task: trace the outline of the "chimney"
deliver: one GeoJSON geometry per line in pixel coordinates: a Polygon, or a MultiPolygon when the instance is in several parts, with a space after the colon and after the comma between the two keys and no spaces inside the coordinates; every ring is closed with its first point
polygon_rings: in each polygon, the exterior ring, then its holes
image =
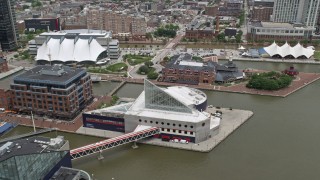
{"type": "Polygon", "coordinates": [[[216,22],[215,35],[217,36],[218,35],[220,30],[219,27],[220,22],[220,18],[217,14],[216,18],[216,22]]]}

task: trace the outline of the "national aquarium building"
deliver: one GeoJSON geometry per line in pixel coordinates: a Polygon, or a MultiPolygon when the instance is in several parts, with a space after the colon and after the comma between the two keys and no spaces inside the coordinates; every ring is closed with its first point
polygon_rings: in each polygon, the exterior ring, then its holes
{"type": "Polygon", "coordinates": [[[207,98],[206,94],[199,90],[192,88],[181,86],[174,86],[166,88],[158,87],[149,81],[145,80],[144,90],[134,102],[125,103],[103,109],[95,110],[83,113],[83,121],[84,127],[127,133],[135,131],[137,127],[156,127],[160,128],[160,133],[161,134],[154,136],[163,140],[182,139],[189,142],[198,143],[207,139],[219,132],[220,119],[213,116],[205,111],[207,107],[207,98]]]}

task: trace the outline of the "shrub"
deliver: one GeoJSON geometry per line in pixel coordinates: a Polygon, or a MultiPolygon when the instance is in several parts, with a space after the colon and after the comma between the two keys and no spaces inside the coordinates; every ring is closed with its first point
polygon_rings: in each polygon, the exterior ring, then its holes
{"type": "Polygon", "coordinates": [[[157,79],[159,75],[157,72],[150,72],[147,74],[147,78],[150,79],[157,79]]]}

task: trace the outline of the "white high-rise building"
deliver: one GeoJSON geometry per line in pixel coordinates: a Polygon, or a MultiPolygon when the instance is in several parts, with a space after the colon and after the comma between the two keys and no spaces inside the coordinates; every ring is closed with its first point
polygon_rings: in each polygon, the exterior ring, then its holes
{"type": "Polygon", "coordinates": [[[274,22],[284,22],[301,23],[307,26],[312,28],[315,27],[316,21],[317,21],[320,2],[320,0],[275,0],[274,3],[274,7],[273,11],[272,20],[274,22]]]}

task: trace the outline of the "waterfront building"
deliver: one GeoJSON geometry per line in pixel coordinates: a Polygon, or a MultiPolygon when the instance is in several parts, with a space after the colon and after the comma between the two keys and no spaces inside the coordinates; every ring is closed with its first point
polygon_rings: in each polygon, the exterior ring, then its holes
{"type": "Polygon", "coordinates": [[[162,75],[159,79],[159,81],[170,82],[184,84],[191,84],[195,85],[202,84],[212,84],[215,82],[228,82],[243,78],[244,76],[243,74],[232,61],[225,64],[221,65],[214,61],[198,62],[193,59],[192,55],[188,54],[182,54],[178,55],[172,56],[170,61],[162,70],[162,75]]]}
{"type": "Polygon", "coordinates": [[[252,21],[248,26],[248,30],[247,39],[255,41],[271,40],[273,41],[277,40],[292,41],[309,40],[314,38],[313,35],[315,28],[310,28],[301,24],[280,23],[266,22],[256,21],[252,21]]]}
{"type": "Polygon", "coordinates": [[[0,144],[0,179],[13,179],[17,180],[28,179],[41,179],[48,180],[61,166],[68,167],[72,167],[71,160],[69,149],[69,143],[66,139],[65,141],[63,136],[59,136],[55,138],[35,137],[29,137],[25,139],[21,139],[13,140],[0,144]]]}
{"type": "Polygon", "coordinates": [[[83,113],[83,121],[84,127],[101,129],[127,133],[135,131],[137,127],[156,127],[160,128],[160,134],[154,137],[167,141],[171,139],[183,139],[189,142],[198,143],[207,139],[219,132],[220,119],[213,116],[205,111],[207,107],[207,98],[206,94],[199,90],[182,86],[176,86],[165,88],[158,87],[149,81],[145,79],[144,90],[137,99],[133,102],[118,105],[106,108],[83,113]]]}
{"type": "Polygon", "coordinates": [[[15,1],[13,0],[0,0],[0,43],[2,50],[12,50],[16,48],[17,47],[18,37],[18,33],[17,28],[15,11],[14,7],[15,5],[15,1]]]}
{"type": "Polygon", "coordinates": [[[31,31],[42,30],[59,31],[60,27],[60,19],[58,18],[29,18],[24,20],[25,24],[25,26],[26,30],[31,31]]]}
{"type": "Polygon", "coordinates": [[[67,66],[59,65],[47,66],[49,65],[39,65],[30,70],[15,77],[10,86],[13,98],[13,109],[28,113],[32,112],[36,114],[59,117],[70,120],[80,113],[92,99],[92,82],[89,74],[83,69],[71,68],[67,66]]]}
{"type": "Polygon", "coordinates": [[[100,61],[107,61],[111,59],[118,59],[120,54],[119,45],[119,41],[115,39],[112,39],[112,33],[108,31],[94,30],[80,29],[75,30],[66,30],[58,32],[46,32],[36,36],[34,40],[29,41],[29,50],[30,54],[36,55],[36,60],[38,64],[49,63],[49,62],[64,63],[66,64],[71,63],[97,63],[100,61]]]}

